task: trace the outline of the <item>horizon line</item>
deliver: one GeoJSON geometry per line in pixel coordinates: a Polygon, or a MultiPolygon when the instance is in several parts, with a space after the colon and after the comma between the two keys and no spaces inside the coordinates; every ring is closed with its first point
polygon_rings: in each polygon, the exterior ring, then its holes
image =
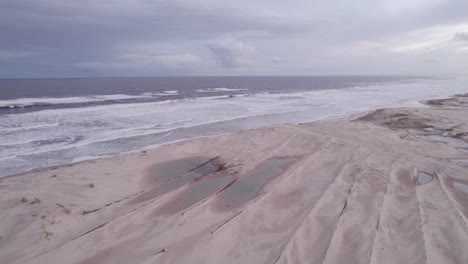
{"type": "Polygon", "coordinates": [[[304,75],[299,75],[177,75],[155,76],[96,76],[74,77],[22,77],[0,78],[0,80],[30,80],[65,79],[115,79],[119,78],[123,79],[140,78],[224,78],[253,77],[421,77],[454,76],[468,76],[468,74],[402,74],[340,74],[336,74],[304,75]]]}

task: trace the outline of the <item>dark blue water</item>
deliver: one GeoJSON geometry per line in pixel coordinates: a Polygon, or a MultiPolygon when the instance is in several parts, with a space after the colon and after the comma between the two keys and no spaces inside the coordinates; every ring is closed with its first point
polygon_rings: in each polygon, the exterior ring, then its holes
{"type": "Polygon", "coordinates": [[[343,88],[357,86],[363,86],[380,83],[411,81],[420,77],[348,76],[283,76],[269,77],[165,77],[143,78],[105,78],[83,79],[48,79],[0,80],[0,114],[10,113],[18,113],[48,109],[69,108],[95,105],[161,101],[203,97],[264,93],[278,93],[343,88]],[[53,100],[53,98],[59,98],[67,100],[53,100]],[[30,100],[18,100],[26,97],[30,100]]]}

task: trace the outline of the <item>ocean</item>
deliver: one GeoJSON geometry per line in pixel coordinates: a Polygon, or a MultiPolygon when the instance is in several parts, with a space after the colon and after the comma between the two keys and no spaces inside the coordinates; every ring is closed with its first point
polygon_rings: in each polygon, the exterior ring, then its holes
{"type": "Polygon", "coordinates": [[[19,173],[38,168],[110,156],[188,139],[234,132],[273,124],[309,122],[343,117],[383,107],[422,106],[418,100],[446,97],[455,94],[468,92],[468,77],[418,77],[340,76],[286,77],[177,77],[131,78],[61,79],[30,79],[0,80],[0,177],[19,173]]]}

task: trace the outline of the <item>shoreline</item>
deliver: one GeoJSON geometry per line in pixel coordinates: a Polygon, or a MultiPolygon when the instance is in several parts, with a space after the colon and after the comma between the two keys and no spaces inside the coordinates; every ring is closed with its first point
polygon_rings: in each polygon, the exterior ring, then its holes
{"type": "Polygon", "coordinates": [[[372,112],[376,110],[370,110],[361,113],[353,114],[342,117],[333,118],[329,119],[325,119],[308,122],[292,123],[285,123],[277,124],[250,129],[243,130],[235,132],[230,132],[221,134],[202,136],[191,138],[178,140],[165,143],[152,147],[138,149],[116,154],[111,154],[100,157],[94,157],[90,159],[86,159],[74,162],[53,165],[49,165],[42,167],[37,168],[33,168],[29,170],[10,175],[0,176],[0,179],[4,179],[13,177],[22,176],[34,173],[38,173],[65,167],[73,166],[89,162],[95,162],[106,159],[110,159],[115,158],[121,156],[129,155],[140,152],[145,151],[149,151],[154,150],[163,146],[186,142],[199,139],[206,138],[217,137],[235,134],[241,132],[284,125],[300,125],[313,123],[318,122],[325,122],[342,121],[346,120],[351,121],[354,119],[372,112]]]}
{"type": "Polygon", "coordinates": [[[55,110],[38,111],[34,114],[1,115],[7,129],[2,130],[4,150],[0,162],[1,177],[23,173],[48,164],[58,165],[74,163],[83,159],[93,159],[122,154],[163,144],[172,143],[201,136],[211,136],[285,123],[302,123],[317,120],[325,120],[385,107],[405,107],[418,106],[418,100],[444,97],[453,94],[465,92],[465,78],[458,78],[421,80],[413,82],[395,82],[376,84],[370,83],[360,86],[348,86],[342,89],[308,90],[300,91],[285,91],[275,94],[237,98],[226,100],[196,100],[189,102],[180,102],[161,106],[144,103],[108,106],[96,106],[73,108],[65,111],[55,110]],[[184,111],[192,108],[196,111],[184,111]]]}
{"type": "MultiPolygon", "coordinates": [[[[181,143],[204,138],[217,137],[239,133],[244,131],[248,131],[272,127],[284,125],[304,125],[319,122],[349,121],[352,121],[375,111],[382,109],[393,109],[391,108],[379,108],[352,114],[348,114],[344,116],[340,117],[329,118],[316,120],[315,121],[294,123],[282,123],[265,126],[233,132],[204,136],[200,136],[192,138],[183,139],[160,144],[153,147],[146,147],[125,152],[114,154],[105,155],[101,157],[100,156],[68,163],[49,165],[42,167],[32,168],[26,171],[21,172],[10,175],[0,176],[0,180],[13,177],[19,177],[24,176],[30,174],[43,172],[60,168],[73,166],[89,162],[95,162],[101,160],[116,158],[116,157],[128,155],[144,151],[151,151],[161,147],[174,144],[181,143]]],[[[429,101],[427,100],[416,101],[424,106],[424,101],[429,101]]],[[[417,107],[393,107],[396,108],[420,108],[419,106],[417,107]]],[[[437,99],[430,99],[433,100],[439,100],[437,99]]]]}
{"type": "Polygon", "coordinates": [[[353,121],[353,120],[365,115],[378,110],[387,108],[379,108],[375,110],[371,110],[355,114],[347,115],[347,116],[328,119],[323,119],[309,122],[291,123],[284,123],[265,126],[258,128],[243,130],[235,132],[230,132],[221,134],[202,136],[174,141],[165,143],[152,147],[133,150],[126,152],[115,154],[111,154],[100,157],[97,157],[68,163],[52,165],[37,168],[33,168],[29,170],[10,175],[2,176],[1,175],[0,179],[4,179],[14,177],[20,177],[25,175],[58,169],[60,168],[73,166],[89,162],[96,162],[102,160],[115,158],[121,156],[129,155],[140,152],[147,151],[151,151],[164,146],[180,143],[188,142],[194,140],[205,138],[217,137],[235,134],[240,132],[260,129],[267,128],[284,125],[304,125],[319,122],[349,121],[353,121]]]}
{"type": "Polygon", "coordinates": [[[338,119],[296,124],[281,124],[221,135],[196,138],[106,158],[78,162],[0,178],[1,201],[0,246],[0,263],[62,263],[64,258],[69,263],[195,263],[239,263],[302,263],[306,261],[329,263],[423,263],[468,262],[468,253],[463,247],[468,241],[468,152],[468,93],[445,99],[427,100],[428,108],[383,108],[338,119]]]}

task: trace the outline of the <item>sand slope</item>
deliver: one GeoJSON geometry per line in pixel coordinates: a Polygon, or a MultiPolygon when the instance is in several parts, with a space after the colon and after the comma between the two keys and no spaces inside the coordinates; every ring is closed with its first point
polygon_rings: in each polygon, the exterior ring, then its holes
{"type": "Polygon", "coordinates": [[[299,125],[282,125],[215,137],[198,139],[122,156],[55,168],[0,180],[0,263],[468,263],[468,129],[468,97],[458,96],[451,99],[430,101],[427,108],[382,109],[352,121],[317,122],[299,125]]]}

